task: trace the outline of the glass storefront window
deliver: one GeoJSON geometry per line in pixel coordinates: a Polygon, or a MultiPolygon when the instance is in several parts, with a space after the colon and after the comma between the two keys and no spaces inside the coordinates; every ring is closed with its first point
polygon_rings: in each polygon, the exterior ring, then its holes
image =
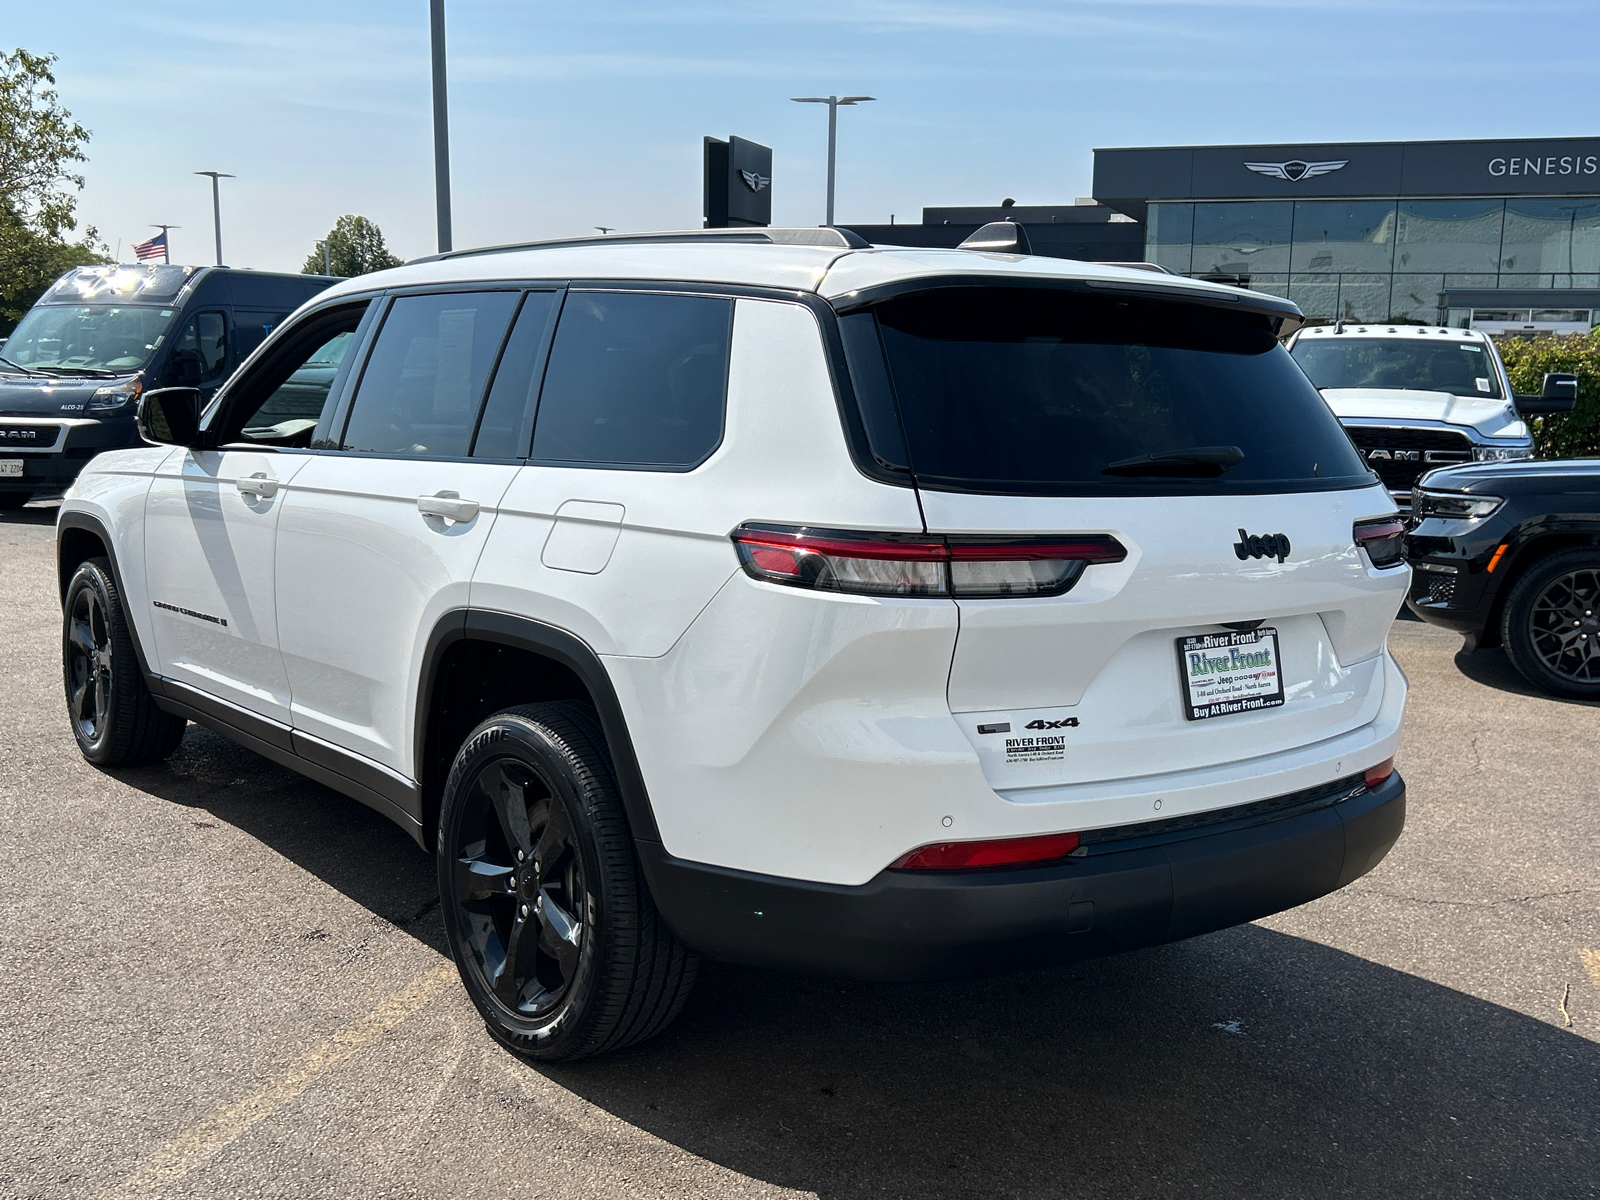
{"type": "Polygon", "coordinates": [[[1398,221],[1394,262],[1395,270],[1404,272],[1493,271],[1498,269],[1505,202],[1501,200],[1401,200],[1398,206],[1398,221]]]}
{"type": "Polygon", "coordinates": [[[1501,271],[1525,273],[1548,272],[1567,274],[1600,271],[1600,200],[1563,198],[1559,199],[1513,199],[1507,201],[1501,256],[1501,271]]]}
{"type": "Polygon", "coordinates": [[[1190,203],[1151,203],[1147,211],[1145,260],[1177,273],[1185,275],[1190,274],[1193,233],[1194,205],[1190,203]]]}
{"type": "Polygon", "coordinates": [[[1297,201],[1294,206],[1291,269],[1296,272],[1387,272],[1392,269],[1397,205],[1392,201],[1297,201]]]}
{"type": "Polygon", "coordinates": [[[1440,274],[1396,274],[1393,278],[1388,318],[1397,322],[1417,323],[1431,325],[1439,323],[1446,277],[1440,274]]]}
{"type": "Polygon", "coordinates": [[[1194,235],[1191,274],[1204,278],[1217,278],[1247,286],[1254,275],[1283,273],[1289,270],[1293,201],[1250,201],[1203,203],[1194,205],[1194,235]]]}
{"type": "Polygon", "coordinates": [[[1287,298],[1289,294],[1289,275],[1285,273],[1252,274],[1247,285],[1252,290],[1271,295],[1287,298]]]}
{"type": "Polygon", "coordinates": [[[1388,318],[1391,277],[1387,274],[1345,274],[1295,273],[1290,276],[1289,298],[1297,304],[1308,319],[1327,320],[1342,318],[1348,321],[1379,322],[1388,318]]]}

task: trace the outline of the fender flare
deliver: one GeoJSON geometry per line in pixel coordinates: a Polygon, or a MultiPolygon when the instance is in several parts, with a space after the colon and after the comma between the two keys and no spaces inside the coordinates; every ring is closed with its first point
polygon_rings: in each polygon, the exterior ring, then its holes
{"type": "Polygon", "coordinates": [[[115,545],[104,523],[92,514],[76,510],[63,509],[58,516],[56,544],[58,583],[63,604],[70,579],[62,570],[61,563],[62,531],[69,529],[81,530],[95,536],[104,547],[118,592],[123,601],[125,620],[140,669],[150,690],[158,696],[164,695],[159,678],[152,670],[129,605],[130,595],[121,574],[115,545]]]}
{"type": "Polygon", "coordinates": [[[447,649],[462,640],[482,641],[527,651],[561,664],[574,672],[592,697],[607,742],[624,807],[634,840],[659,843],[660,835],[621,705],[606,669],[592,647],[571,633],[529,618],[487,610],[458,609],[442,615],[427,639],[417,685],[413,750],[415,779],[424,780],[428,722],[439,666],[447,649]]]}

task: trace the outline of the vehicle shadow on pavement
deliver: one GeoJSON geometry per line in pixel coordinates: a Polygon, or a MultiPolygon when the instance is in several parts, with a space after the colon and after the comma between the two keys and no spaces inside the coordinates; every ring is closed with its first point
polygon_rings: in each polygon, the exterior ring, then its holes
{"type": "Polygon", "coordinates": [[[21,509],[0,511],[0,524],[27,525],[54,525],[57,519],[58,505],[55,501],[47,505],[33,504],[21,509]]]}
{"type": "Polygon", "coordinates": [[[251,836],[386,921],[447,957],[448,950],[438,912],[436,871],[433,858],[387,818],[349,798],[274,763],[192,722],[177,752],[163,765],[110,771],[127,784],[166,801],[205,812],[251,836]]]}
{"type": "Polygon", "coordinates": [[[1469,652],[1464,648],[1456,653],[1454,662],[1461,674],[1472,681],[1494,689],[1516,695],[1545,700],[1551,703],[1595,708],[1600,706],[1600,701],[1588,701],[1552,695],[1531,686],[1508,658],[1503,649],[1496,647],[1469,652]]]}
{"type": "Polygon", "coordinates": [[[632,1054],[540,1072],[631,1124],[745,1176],[827,1197],[1110,1196],[1587,1196],[1595,1193],[1593,1132],[1600,1117],[1600,1045],[1510,1010],[1306,940],[1247,925],[1178,945],[1053,970],[953,984],[872,986],[710,965],[678,1025],[632,1054]]]}

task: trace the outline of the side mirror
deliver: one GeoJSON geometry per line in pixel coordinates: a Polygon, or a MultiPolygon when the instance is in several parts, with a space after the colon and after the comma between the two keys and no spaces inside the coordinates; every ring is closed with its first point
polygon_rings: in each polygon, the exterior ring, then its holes
{"type": "Polygon", "coordinates": [[[192,447],[199,441],[199,421],[201,410],[201,394],[197,388],[173,387],[148,391],[141,397],[136,419],[137,428],[141,436],[151,443],[192,447]]]}
{"type": "Polygon", "coordinates": [[[1572,411],[1577,401],[1578,381],[1576,374],[1549,372],[1544,375],[1542,390],[1539,396],[1521,395],[1515,396],[1515,405],[1519,413],[1524,416],[1558,414],[1572,411]]]}

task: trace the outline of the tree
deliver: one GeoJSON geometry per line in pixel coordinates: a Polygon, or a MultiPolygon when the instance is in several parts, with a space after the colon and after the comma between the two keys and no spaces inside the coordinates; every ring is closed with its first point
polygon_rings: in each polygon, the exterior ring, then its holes
{"type": "Polygon", "coordinates": [[[20,48],[9,54],[0,54],[0,334],[8,333],[44,290],[64,271],[76,265],[108,261],[92,227],[86,227],[82,240],[69,243],[63,234],[75,229],[76,194],[84,179],[70,169],[73,163],[87,161],[83,148],[91,134],[59,103],[52,71],[55,55],[36,55],[20,48]]]}
{"type": "Polygon", "coordinates": [[[402,265],[404,261],[389,252],[380,229],[374,222],[362,216],[347,214],[340,217],[326,239],[319,240],[301,270],[306,274],[323,274],[325,270],[325,247],[327,252],[327,270],[337,276],[350,277],[402,265]]]}
{"type": "Polygon", "coordinates": [[[1535,440],[1535,455],[1540,458],[1592,457],[1600,453],[1600,328],[1585,335],[1504,336],[1495,339],[1516,393],[1539,395],[1545,372],[1569,372],[1577,375],[1579,382],[1578,402],[1572,413],[1529,418],[1528,424],[1535,440]]]}

